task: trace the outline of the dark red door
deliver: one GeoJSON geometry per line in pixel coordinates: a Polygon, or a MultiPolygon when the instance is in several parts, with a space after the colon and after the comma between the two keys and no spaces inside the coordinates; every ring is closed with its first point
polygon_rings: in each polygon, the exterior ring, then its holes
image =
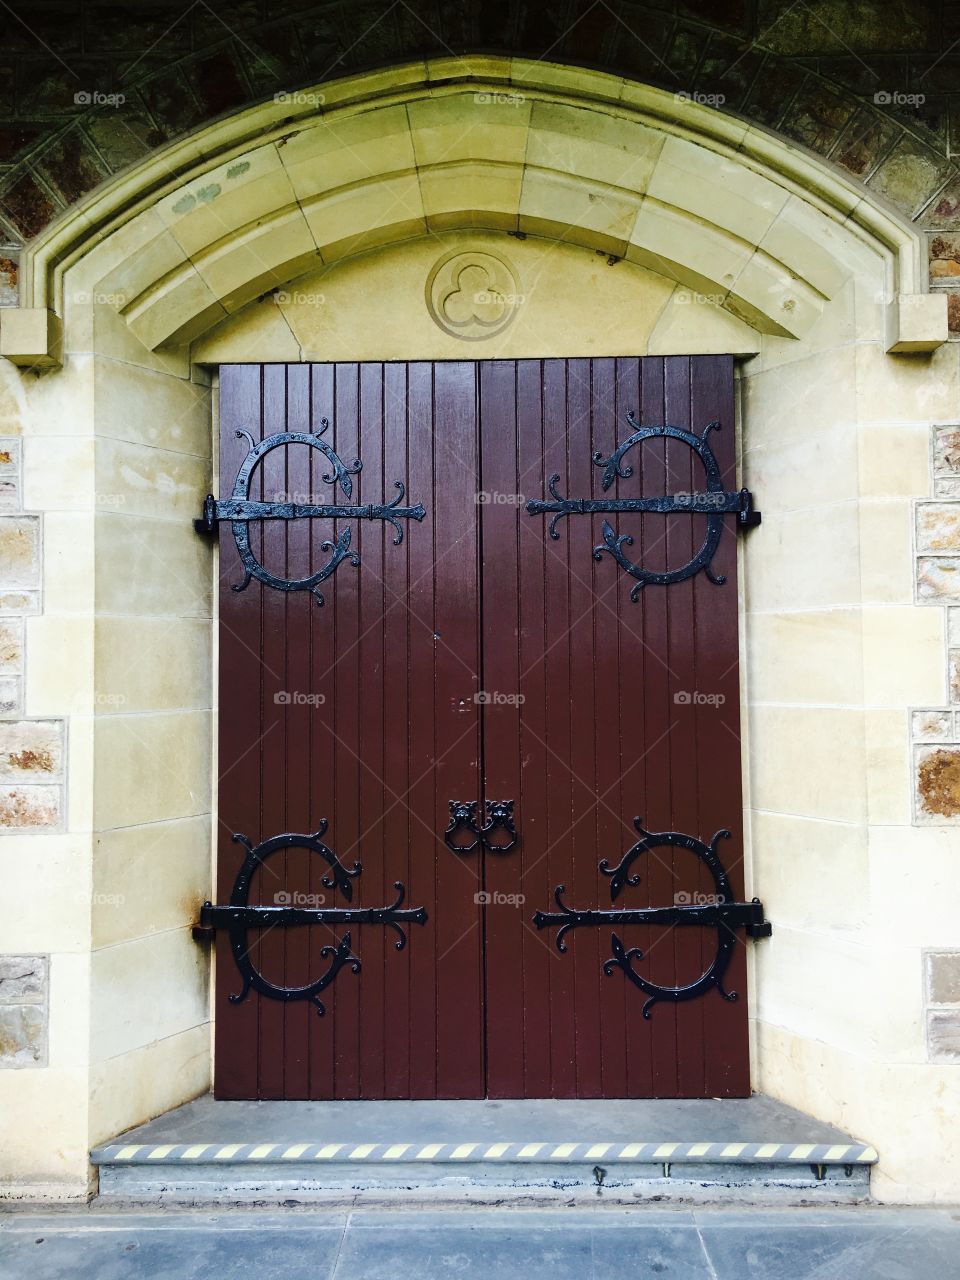
{"type": "MultiPolygon", "coordinates": [[[[629,597],[636,583],[607,552],[595,557],[605,518],[631,537],[629,559],[656,571],[682,565],[704,541],[705,514],[570,514],[551,539],[547,517],[525,511],[557,474],[555,492],[580,498],[695,492],[703,488],[702,462],[684,442],[659,438],[635,447],[607,491],[593,454],[608,458],[631,431],[626,415],[695,432],[719,418],[711,443],[728,490],[734,488],[733,369],[729,357],[415,364],[228,366],[220,370],[221,493],[227,494],[252,445],[277,433],[314,431],[328,418],[323,438],[351,474],[346,494],[321,450],[294,441],[269,450],[254,470],[249,495],[254,501],[390,503],[398,480],[427,516],[404,522],[402,543],[382,518],[251,520],[250,553],[279,579],[305,579],[343,550],[342,560],[319,587],[325,599],[254,580],[246,588],[232,525],[221,521],[220,810],[218,902],[229,903],[249,849],[283,833],[318,833],[337,870],[314,850],[290,844],[251,864],[250,904],[377,909],[395,901],[426,911],[426,923],[404,922],[405,946],[382,920],[250,929],[247,957],[275,988],[302,988],[330,969],[336,974],[314,1002],[245,994],[227,933],[218,929],[216,1093],[221,1097],[720,1096],[749,1092],[744,948],[738,940],[723,982],[736,1003],[712,989],[692,1000],[659,1002],[642,1017],[647,996],[619,969],[603,973],[612,948],[610,927],[578,927],[557,950],[557,928],[535,928],[534,912],[558,910],[554,896],[579,909],[611,907],[611,869],[637,841],[634,816],[649,830],[709,839],[719,827],[732,831],[720,851],[735,896],[742,897],[736,555],[731,516],[710,568],[727,579],[717,587],[703,573],[629,597]],[[485,801],[512,801],[518,840],[508,852],[506,823],[467,853],[444,843],[451,801],[476,802],[479,822],[485,801]]],[[[684,987],[708,969],[717,947],[717,928],[623,923],[617,929],[633,970],[660,987],[684,987]]],[[[683,847],[652,848],[631,865],[617,907],[660,907],[710,894],[715,887],[705,864],[683,847]]]]}

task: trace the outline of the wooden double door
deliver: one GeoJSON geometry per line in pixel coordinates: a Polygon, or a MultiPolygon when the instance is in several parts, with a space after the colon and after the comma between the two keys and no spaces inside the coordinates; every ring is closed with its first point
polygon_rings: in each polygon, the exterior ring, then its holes
{"type": "Polygon", "coordinates": [[[695,493],[704,488],[702,458],[681,439],[656,434],[607,466],[638,424],[668,424],[698,436],[716,419],[709,441],[727,491],[734,489],[733,361],[727,357],[224,366],[220,372],[221,492],[243,472],[251,500],[292,505],[281,517],[220,523],[220,588],[218,901],[257,905],[284,908],[237,935],[217,927],[215,1092],[220,1098],[641,1097],[739,1096],[749,1092],[744,944],[731,930],[723,980],[694,998],[650,1000],[615,959],[613,936],[631,969],[659,989],[689,988],[713,963],[723,926],[584,922],[558,939],[559,923],[535,924],[535,913],[709,903],[717,885],[709,861],[678,842],[643,845],[612,898],[612,871],[647,831],[715,841],[733,896],[743,897],[736,552],[730,515],[708,571],[643,587],[603,545],[608,522],[627,561],[666,575],[698,554],[710,517],[701,509],[598,514],[583,506],[528,513],[527,502],[695,493]],[[292,507],[327,502],[349,509],[345,518],[297,515],[292,507]],[[268,573],[239,590],[250,557],[268,573]],[[244,965],[274,990],[245,990],[244,965]],[[330,923],[308,913],[332,909],[355,912],[330,923]],[[330,982],[307,1000],[301,994],[332,970],[330,982]],[[330,453],[289,435],[322,439],[330,453]],[[457,824],[453,803],[474,809],[457,824]]]}

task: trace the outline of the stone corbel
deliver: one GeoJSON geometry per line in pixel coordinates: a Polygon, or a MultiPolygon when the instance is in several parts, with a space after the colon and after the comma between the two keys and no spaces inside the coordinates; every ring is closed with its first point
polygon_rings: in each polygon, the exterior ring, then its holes
{"type": "Polygon", "coordinates": [[[932,352],[948,340],[947,297],[941,293],[922,294],[900,294],[885,307],[885,349],[887,353],[932,352]]]}
{"type": "Polygon", "coordinates": [[[62,363],[63,337],[62,319],[53,311],[46,308],[24,308],[12,307],[0,309],[0,356],[19,366],[41,369],[58,368],[62,363]]]}

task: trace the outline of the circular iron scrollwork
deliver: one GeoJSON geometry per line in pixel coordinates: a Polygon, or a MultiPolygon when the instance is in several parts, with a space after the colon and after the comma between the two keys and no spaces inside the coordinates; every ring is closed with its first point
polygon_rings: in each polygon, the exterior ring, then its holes
{"type": "MultiPolygon", "coordinates": [[[[654,1005],[659,1001],[680,1002],[693,999],[715,987],[724,1000],[734,1002],[739,998],[737,992],[724,990],[723,980],[736,942],[735,932],[721,915],[716,919],[717,951],[708,968],[692,983],[666,987],[652,982],[635,971],[631,961],[643,959],[643,951],[637,947],[626,948],[616,933],[611,936],[613,956],[602,964],[604,974],[609,976],[618,968],[649,997],[642,1009],[643,1018],[649,1019],[654,1005]]],[[[605,858],[598,866],[601,873],[611,877],[611,900],[615,901],[625,886],[636,887],[640,882],[640,873],[628,874],[633,863],[643,854],[662,847],[682,848],[691,852],[707,867],[714,884],[713,906],[719,907],[734,901],[728,877],[717,852],[718,840],[732,837],[729,829],[716,831],[708,846],[695,837],[675,832],[652,833],[644,829],[640,817],[635,817],[634,824],[641,838],[624,856],[615,868],[610,868],[605,858]]]]}
{"type": "Polygon", "coordinates": [[[351,938],[348,931],[335,945],[326,945],[320,951],[321,958],[331,961],[326,971],[315,981],[293,988],[280,987],[266,979],[253,963],[247,939],[249,924],[242,913],[248,908],[251,883],[254,873],[274,854],[296,847],[306,848],[322,858],[331,869],[320,881],[329,890],[339,889],[348,903],[353,897],[352,879],[361,874],[362,866],[356,861],[352,869],[345,868],[336,856],[322,840],[328,825],[325,818],[313,835],[286,833],[269,838],[256,846],[242,833],[236,833],[231,837],[248,851],[235,881],[228,910],[233,907],[238,913],[228,922],[231,947],[242,981],[242,991],[228,996],[231,1003],[243,1002],[251,989],[271,998],[285,1001],[310,1000],[321,1016],[326,1010],[318,994],[333,982],[340,970],[348,966],[356,975],[361,969],[360,959],[351,954],[351,938]]]}
{"type": "Polygon", "coordinates": [[[564,884],[555,888],[556,912],[535,912],[534,923],[538,929],[557,927],[556,944],[558,952],[566,953],[565,934],[583,926],[628,925],[704,926],[717,928],[717,951],[711,963],[694,982],[670,986],[654,983],[637,972],[633,964],[644,957],[640,948],[627,948],[615,931],[611,935],[612,956],[601,964],[607,977],[619,968],[631,982],[648,996],[641,1013],[649,1020],[654,1004],[663,1001],[676,1003],[694,999],[715,987],[725,1001],[737,1001],[738,993],[724,989],[724,978],[737,940],[735,930],[743,926],[750,937],[768,937],[772,929],[765,920],[762,905],[757,898],[748,903],[734,901],[729,879],[717,852],[718,842],[731,836],[729,829],[718,830],[708,845],[697,838],[680,832],[648,832],[638,816],[633,822],[641,837],[612,868],[605,858],[599,864],[600,873],[611,878],[611,901],[615,902],[625,887],[637,887],[641,879],[639,871],[631,874],[631,867],[641,855],[662,847],[682,848],[692,852],[709,870],[716,892],[694,903],[676,902],[670,906],[645,908],[577,909],[563,902],[564,884]]]}
{"type": "Polygon", "coordinates": [[[320,549],[331,553],[327,562],[316,572],[300,578],[284,579],[270,572],[256,558],[251,546],[250,523],[265,520],[294,520],[308,518],[379,520],[390,524],[395,529],[394,546],[403,541],[402,519],[423,520],[426,513],[424,505],[404,506],[405,486],[400,479],[394,482],[397,493],[391,502],[375,504],[260,502],[250,499],[250,488],[255,468],[273,449],[292,444],[302,444],[320,451],[331,464],[331,470],[321,476],[323,484],[336,484],[347,499],[353,497],[353,477],[363,469],[361,459],[345,464],[323,437],[329,426],[329,419],[322,418],[316,432],[283,432],[268,436],[257,444],[247,430],[236,430],[237,439],[247,439],[249,450],[238,471],[230,498],[215,500],[212,494],[207,496],[201,518],[194,523],[199,533],[212,533],[220,520],[230,520],[234,539],[244,570],[243,581],[232,586],[232,591],[243,592],[254,578],[266,586],[285,592],[311,591],[320,606],[325,602],[318,585],[329,578],[345,559],[358,566],[361,556],[351,548],[352,534],[349,524],[334,540],[326,539],[321,542],[320,549]]]}
{"type": "Polygon", "coordinates": [[[741,526],[750,527],[759,523],[760,515],[752,508],[752,496],[748,490],[724,491],[720,467],[708,441],[711,432],[720,429],[719,421],[708,422],[701,435],[673,426],[641,426],[632,411],[625,415],[634,432],[607,457],[597,450],[592,456],[594,465],[605,468],[600,487],[605,494],[617,478],[626,479],[633,475],[633,467],[623,461],[629,452],[644,441],[657,438],[675,439],[688,446],[701,459],[706,475],[706,488],[696,492],[637,498],[566,498],[558,492],[559,474],[555,472],[547,482],[552,501],[532,500],[526,504],[529,515],[550,515],[549,537],[559,541],[558,523],[562,519],[574,515],[639,513],[705,515],[706,533],[700,549],[683,565],[675,569],[652,570],[635,563],[623,549],[633,544],[634,538],[629,534],[618,535],[608,520],[602,524],[603,543],[593,548],[594,559],[601,560],[605,554],[611,555],[624,571],[637,580],[629,595],[635,603],[644,587],[651,584],[668,585],[684,581],[702,570],[713,584],[722,586],[726,577],[712,570],[711,563],[721,540],[724,514],[735,513],[741,526]]]}

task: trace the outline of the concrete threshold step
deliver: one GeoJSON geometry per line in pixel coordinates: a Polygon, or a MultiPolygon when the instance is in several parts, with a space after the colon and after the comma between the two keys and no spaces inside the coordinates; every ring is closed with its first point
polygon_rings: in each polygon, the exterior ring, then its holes
{"type": "Polygon", "coordinates": [[[847,1202],[868,1198],[870,1169],[878,1157],[873,1148],[769,1099],[675,1102],[615,1101],[288,1103],[221,1103],[202,1098],[94,1150],[90,1158],[98,1168],[101,1201],[166,1202],[304,1201],[313,1203],[507,1201],[602,1199],[619,1203],[655,1199],[774,1199],[780,1203],[847,1202]]]}

